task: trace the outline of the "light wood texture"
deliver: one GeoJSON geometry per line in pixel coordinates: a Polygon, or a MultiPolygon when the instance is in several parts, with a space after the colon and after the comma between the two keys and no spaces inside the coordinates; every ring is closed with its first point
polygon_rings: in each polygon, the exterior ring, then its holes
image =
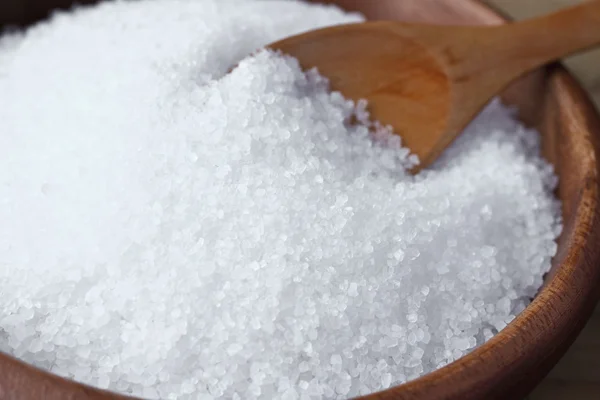
{"type": "MultiPolygon", "coordinates": [[[[580,87],[560,66],[553,67],[533,73],[513,84],[503,95],[506,101],[519,107],[523,120],[538,127],[542,131],[544,156],[555,165],[560,181],[557,193],[563,203],[564,231],[559,240],[559,250],[544,286],[532,304],[505,329],[488,343],[449,366],[402,386],[371,396],[371,400],[395,399],[400,400],[473,400],[518,399],[532,389],[552,367],[577,335],[591,313],[599,295],[600,272],[600,212],[598,203],[600,163],[600,119],[580,87]]],[[[446,24],[497,24],[503,22],[499,16],[472,0],[340,0],[348,7],[359,7],[368,14],[389,18],[446,24]]],[[[19,400],[44,399],[117,400],[118,396],[66,381],[35,369],[4,355],[0,355],[0,397],[19,400]]],[[[45,11],[63,0],[28,0],[28,5],[35,4],[35,11],[21,10],[19,16],[0,15],[0,19],[24,23],[43,15],[45,11]]],[[[579,389],[579,393],[595,389],[593,385],[579,389]]],[[[19,4],[23,0],[0,0],[19,4]]],[[[548,390],[559,391],[558,383],[548,390]]]]}
{"type": "Polygon", "coordinates": [[[524,22],[494,27],[446,27],[405,23],[394,21],[382,21],[331,27],[308,32],[273,43],[269,47],[296,57],[305,69],[316,68],[330,80],[332,88],[355,100],[367,99],[372,118],[392,126],[403,138],[403,142],[422,161],[415,170],[430,166],[491,98],[496,95],[516,78],[540,66],[580,50],[589,48],[600,43],[600,1],[592,1],[553,14],[524,22]]]}
{"type": "MultiPolygon", "coordinates": [[[[531,18],[553,12],[563,8],[583,3],[585,0],[484,0],[483,2],[490,5],[514,19],[519,20],[531,18]]],[[[597,104],[600,104],[600,49],[596,49],[584,53],[569,57],[563,61],[566,66],[578,79],[586,89],[589,89],[596,99],[597,104]]]]}
{"type": "MultiPolygon", "coordinates": [[[[548,376],[529,396],[527,400],[598,400],[600,396],[600,307],[597,307],[593,315],[573,345],[548,376]]],[[[581,3],[584,0],[484,0],[484,2],[514,19],[519,20],[546,14],[559,9],[581,3]]],[[[566,66],[577,78],[595,101],[597,107],[600,106],[600,48],[567,58],[564,62],[566,66]]]]}

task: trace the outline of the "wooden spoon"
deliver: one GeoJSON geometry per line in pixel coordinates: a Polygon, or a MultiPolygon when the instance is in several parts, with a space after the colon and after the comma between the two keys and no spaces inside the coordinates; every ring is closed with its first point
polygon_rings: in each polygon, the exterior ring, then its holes
{"type": "Polygon", "coordinates": [[[491,98],[519,76],[544,64],[600,43],[600,1],[593,1],[543,17],[497,27],[436,26],[384,21],[342,25],[311,31],[276,42],[267,47],[296,57],[304,68],[318,67],[319,72],[330,79],[331,88],[354,100],[367,99],[372,119],[392,126],[403,139],[403,144],[419,157],[421,163],[413,172],[430,165],[461,132],[491,98]]]}

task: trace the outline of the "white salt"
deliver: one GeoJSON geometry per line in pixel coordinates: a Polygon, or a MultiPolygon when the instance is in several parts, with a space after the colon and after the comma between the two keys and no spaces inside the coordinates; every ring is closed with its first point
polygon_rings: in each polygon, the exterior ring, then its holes
{"type": "Polygon", "coordinates": [[[3,37],[0,46],[0,349],[58,374],[104,388],[150,398],[207,399],[271,399],[344,398],[380,390],[434,370],[467,353],[502,329],[536,292],[556,250],[555,239],[560,232],[560,207],[551,194],[557,182],[552,170],[539,156],[539,135],[522,127],[509,111],[494,101],[436,165],[413,179],[404,170],[414,161],[396,138],[381,130],[375,143],[366,124],[364,103],[356,105],[329,91],[326,80],[313,71],[303,73],[295,60],[263,51],[247,58],[254,50],[276,39],[317,27],[362,20],[337,9],[291,1],[156,0],[108,3],[61,14],[22,33],[3,37]]]}

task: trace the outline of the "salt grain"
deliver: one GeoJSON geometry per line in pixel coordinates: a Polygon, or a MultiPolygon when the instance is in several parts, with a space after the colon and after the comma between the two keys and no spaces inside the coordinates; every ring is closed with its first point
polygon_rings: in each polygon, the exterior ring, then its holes
{"type": "Polygon", "coordinates": [[[314,71],[302,72],[296,60],[264,51],[246,56],[271,41],[312,28],[362,20],[333,7],[310,5],[295,1],[156,0],[108,3],[56,14],[50,21],[0,39],[0,312],[0,349],[44,369],[100,387],[151,398],[205,399],[222,398],[252,399],[343,398],[380,390],[444,366],[491,338],[520,312],[540,285],[557,247],[554,241],[561,229],[560,206],[552,194],[557,182],[551,167],[539,157],[540,136],[517,123],[512,112],[493,101],[435,166],[412,178],[405,170],[416,162],[399,140],[380,127],[377,142],[372,139],[364,103],[355,104],[328,90],[327,81],[314,71]]]}

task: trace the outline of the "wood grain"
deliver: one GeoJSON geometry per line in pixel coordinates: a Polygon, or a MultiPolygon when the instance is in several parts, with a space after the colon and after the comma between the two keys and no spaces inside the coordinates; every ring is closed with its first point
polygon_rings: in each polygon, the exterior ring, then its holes
{"type": "MultiPolygon", "coordinates": [[[[585,3],[548,15],[514,24],[495,26],[437,26],[425,24],[408,24],[396,21],[377,21],[360,24],[340,25],[306,32],[272,43],[270,47],[297,58],[305,69],[316,68],[330,80],[331,88],[356,101],[367,100],[372,118],[392,127],[402,136],[403,142],[421,161],[412,172],[430,166],[455,139],[490,100],[515,79],[534,69],[565,56],[600,44],[600,2],[585,3]],[[562,32],[551,36],[549,32],[562,32]]],[[[383,7],[386,2],[378,2],[377,7],[383,7]]],[[[391,5],[408,3],[387,2],[391,5]]]]}
{"type": "MultiPolygon", "coordinates": [[[[470,400],[517,399],[530,391],[555,364],[579,332],[591,313],[599,295],[600,271],[600,223],[598,204],[599,183],[600,123],[597,113],[581,88],[559,65],[535,73],[516,83],[504,95],[505,100],[520,107],[523,119],[539,127],[543,134],[544,154],[555,166],[560,178],[558,194],[563,201],[564,230],[559,242],[559,250],[543,288],[531,305],[494,339],[455,363],[407,384],[368,397],[367,399],[470,400]]],[[[368,8],[367,13],[372,16],[448,24],[499,24],[503,19],[482,5],[470,0],[387,0],[369,1],[341,1],[348,7],[368,8]]],[[[33,399],[61,400],[66,399],[96,400],[124,398],[64,380],[33,368],[6,356],[0,356],[0,399],[28,400],[33,399]]],[[[0,15],[6,21],[25,23],[41,17],[49,7],[61,0],[27,0],[25,10],[15,6],[12,16],[0,15]]],[[[547,390],[559,392],[563,381],[559,375],[547,390]]],[[[596,389],[596,382],[580,387],[579,394],[584,395],[596,389]]],[[[20,0],[0,0],[7,10],[7,2],[22,4],[20,0]]]]}
{"type": "MultiPolygon", "coordinates": [[[[561,400],[565,399],[588,400],[596,400],[600,398],[600,307],[596,307],[594,314],[570,349],[544,380],[539,385],[528,398],[528,400],[561,400]]],[[[585,0],[483,0],[483,2],[492,6],[512,18],[519,20],[545,14],[566,7],[583,2],[585,0]]],[[[594,100],[597,108],[600,106],[600,48],[585,53],[567,58],[564,62],[566,66],[577,78],[594,100]]]]}
{"type": "MultiPolygon", "coordinates": [[[[488,4],[516,20],[520,20],[546,14],[567,7],[582,3],[587,0],[483,0],[484,3],[488,4]]],[[[600,84],[600,73],[598,73],[598,63],[600,59],[600,49],[596,49],[585,53],[569,57],[563,61],[567,68],[574,73],[580,82],[587,88],[600,84]]],[[[555,36],[561,33],[555,32],[555,36]]]]}

